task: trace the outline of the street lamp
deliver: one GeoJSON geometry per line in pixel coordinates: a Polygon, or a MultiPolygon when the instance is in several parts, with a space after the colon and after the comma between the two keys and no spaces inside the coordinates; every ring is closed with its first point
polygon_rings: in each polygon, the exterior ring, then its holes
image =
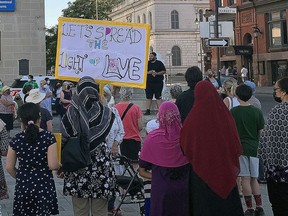
{"type": "MultiPolygon", "coordinates": [[[[199,11],[195,10],[196,17],[194,23],[195,23],[197,27],[197,31],[199,31],[197,35],[200,36],[200,53],[198,53],[198,56],[200,56],[200,66],[201,64],[200,68],[203,74],[203,60],[202,56],[206,53],[203,53],[202,44],[202,40],[200,34],[199,25],[200,23],[198,19],[198,12],[199,11]]],[[[199,61],[198,62],[199,64],[199,61]]]]}
{"type": "Polygon", "coordinates": [[[96,20],[98,20],[98,0],[96,0],[96,20]]]}
{"type": "Polygon", "coordinates": [[[172,84],[172,77],[171,62],[171,58],[173,55],[174,54],[170,51],[168,51],[166,55],[167,57],[168,55],[169,68],[170,78],[169,82],[170,80],[170,87],[172,84]]]}

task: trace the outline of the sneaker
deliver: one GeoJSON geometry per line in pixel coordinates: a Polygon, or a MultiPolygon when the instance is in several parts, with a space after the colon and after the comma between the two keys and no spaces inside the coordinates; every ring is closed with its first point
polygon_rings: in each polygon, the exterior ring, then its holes
{"type": "Polygon", "coordinates": [[[143,114],[146,115],[150,115],[151,114],[150,109],[147,109],[145,113],[143,114]]]}
{"type": "Polygon", "coordinates": [[[255,213],[254,209],[247,209],[244,214],[244,216],[255,216],[255,213]]]}
{"type": "Polygon", "coordinates": [[[259,179],[258,182],[260,184],[267,184],[267,181],[264,179],[259,179]]]}
{"type": "Polygon", "coordinates": [[[256,207],[255,212],[255,216],[265,216],[265,215],[264,211],[262,207],[256,207]]]}

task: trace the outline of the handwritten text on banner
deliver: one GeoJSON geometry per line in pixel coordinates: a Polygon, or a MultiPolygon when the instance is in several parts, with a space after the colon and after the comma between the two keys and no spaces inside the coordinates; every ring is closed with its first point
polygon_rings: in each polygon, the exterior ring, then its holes
{"type": "Polygon", "coordinates": [[[127,86],[145,88],[146,84],[146,77],[148,57],[149,35],[149,25],[145,24],[140,24],[113,22],[105,21],[65,18],[61,17],[59,20],[58,45],[57,49],[56,68],[55,73],[57,78],[64,79],[77,80],[84,76],[90,76],[101,82],[109,83],[123,86],[127,86]]]}

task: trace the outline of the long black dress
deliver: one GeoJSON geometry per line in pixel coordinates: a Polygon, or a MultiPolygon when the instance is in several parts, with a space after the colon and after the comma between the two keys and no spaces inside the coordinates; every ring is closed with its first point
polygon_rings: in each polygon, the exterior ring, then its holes
{"type": "MultiPolygon", "coordinates": [[[[242,216],[244,215],[241,201],[239,195],[238,189],[236,185],[227,198],[223,199],[217,195],[214,191],[212,191],[204,181],[190,168],[190,178],[189,182],[190,186],[189,187],[190,213],[191,216],[242,216]]],[[[214,177],[217,178],[217,176],[214,177]]]]}

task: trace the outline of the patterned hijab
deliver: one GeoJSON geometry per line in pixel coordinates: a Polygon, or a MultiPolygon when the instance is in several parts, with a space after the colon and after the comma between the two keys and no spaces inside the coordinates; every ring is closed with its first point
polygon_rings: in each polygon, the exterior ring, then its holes
{"type": "Polygon", "coordinates": [[[235,122],[231,114],[221,99],[212,83],[208,81],[199,81],[195,88],[195,101],[192,109],[185,120],[181,133],[181,145],[184,152],[191,164],[196,174],[218,195],[223,198],[227,198],[227,197],[236,185],[236,179],[240,171],[239,162],[239,157],[242,153],[242,149],[235,122]]]}
{"type": "Polygon", "coordinates": [[[93,151],[100,143],[104,142],[106,137],[110,130],[114,120],[114,115],[109,108],[104,106],[99,102],[98,87],[97,83],[90,77],[86,76],[81,78],[77,85],[75,94],[73,95],[72,102],[72,106],[69,107],[66,113],[63,117],[61,126],[62,136],[65,138],[73,137],[77,135],[80,130],[82,134],[87,135],[90,145],[90,150],[93,151]]]}
{"type": "Polygon", "coordinates": [[[185,156],[182,153],[179,141],[180,141],[181,121],[179,112],[177,106],[173,103],[168,101],[161,104],[158,115],[159,124],[159,128],[152,131],[148,134],[144,141],[144,144],[140,155],[140,159],[151,163],[158,166],[167,167],[179,167],[189,163],[185,156]]]}

